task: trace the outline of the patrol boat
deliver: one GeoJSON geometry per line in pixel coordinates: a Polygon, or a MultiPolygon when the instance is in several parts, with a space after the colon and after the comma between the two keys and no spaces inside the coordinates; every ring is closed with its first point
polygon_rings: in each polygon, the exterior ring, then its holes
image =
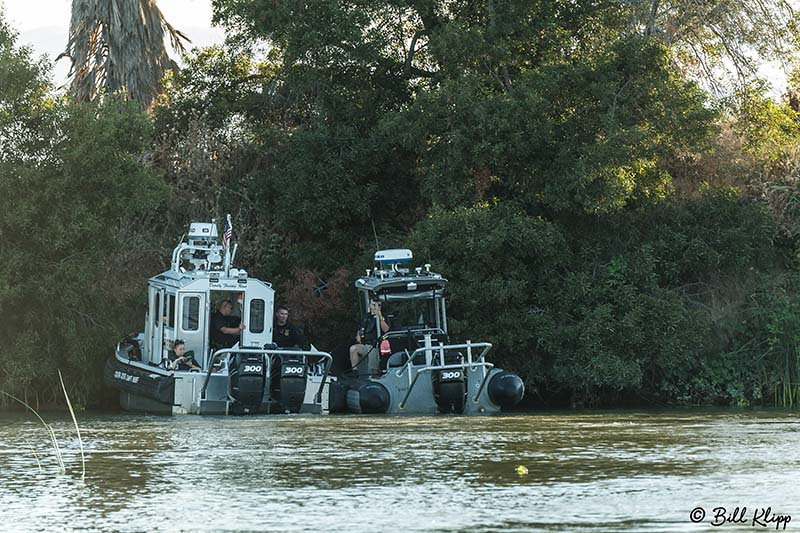
{"type": "MultiPolygon", "coordinates": [[[[366,275],[357,279],[355,284],[363,317],[370,316],[369,307],[371,301],[381,302],[389,330],[376,338],[371,351],[358,363],[355,376],[342,375],[339,385],[345,388],[347,409],[354,412],[431,414],[436,413],[495,413],[515,406],[524,396],[524,384],[518,375],[495,367],[486,357],[493,346],[487,342],[452,343],[448,333],[446,305],[447,281],[441,274],[432,272],[430,263],[412,270],[400,266],[413,260],[412,251],[405,249],[380,250],[374,254],[375,269],[366,270],[366,275]]],[[[382,332],[379,318],[375,315],[375,332],[382,332]]]]}
{"type": "Polygon", "coordinates": [[[249,276],[246,271],[233,266],[237,247],[230,248],[231,220],[228,214],[226,231],[221,242],[215,223],[191,223],[187,243],[182,239],[173,251],[170,269],[150,279],[148,285],[148,309],[143,332],[125,337],[107,362],[104,373],[105,382],[120,391],[120,404],[126,410],[176,414],[330,413],[331,384],[336,380],[329,373],[332,363],[331,354],[313,349],[309,351],[278,349],[272,344],[274,290],[269,283],[249,276]],[[213,345],[210,333],[211,316],[221,302],[231,300],[245,328],[233,348],[213,345]],[[201,371],[171,370],[169,350],[177,339],[183,340],[187,349],[192,351],[201,371]]]}

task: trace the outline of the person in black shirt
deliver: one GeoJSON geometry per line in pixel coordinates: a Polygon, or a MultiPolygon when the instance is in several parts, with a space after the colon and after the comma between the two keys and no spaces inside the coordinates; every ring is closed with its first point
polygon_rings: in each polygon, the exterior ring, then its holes
{"type": "Polygon", "coordinates": [[[180,339],[176,339],[173,344],[173,347],[169,354],[170,366],[170,370],[201,370],[201,368],[194,358],[194,351],[186,351],[185,342],[180,339]]]}
{"type": "Polygon", "coordinates": [[[305,343],[300,329],[288,321],[289,315],[289,308],[283,305],[279,305],[276,309],[275,318],[275,323],[273,331],[273,343],[280,348],[301,348],[305,343]]]}
{"type": "Polygon", "coordinates": [[[245,329],[245,325],[241,323],[238,317],[231,316],[233,309],[233,303],[229,300],[225,300],[220,303],[217,312],[211,317],[211,344],[217,348],[229,348],[233,346],[240,340],[241,332],[245,329]]]}
{"type": "Polygon", "coordinates": [[[370,303],[370,314],[363,320],[360,328],[356,334],[355,339],[356,343],[350,347],[350,359],[353,370],[355,370],[361,361],[367,356],[373,353],[377,354],[377,350],[376,346],[378,337],[389,330],[389,326],[386,321],[381,312],[381,302],[373,299],[370,303]],[[380,324],[380,333],[378,333],[378,328],[377,324],[380,324]]]}

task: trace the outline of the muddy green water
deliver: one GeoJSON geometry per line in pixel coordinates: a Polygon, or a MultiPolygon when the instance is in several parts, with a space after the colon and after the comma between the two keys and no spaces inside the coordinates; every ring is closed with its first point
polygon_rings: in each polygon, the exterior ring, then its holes
{"type": "Polygon", "coordinates": [[[123,414],[79,413],[86,456],[86,478],[82,482],[78,440],[66,416],[43,414],[54,427],[66,463],[67,475],[60,475],[49,436],[33,415],[0,415],[0,531],[236,532],[273,531],[775,531],[775,522],[752,523],[753,514],[769,506],[774,515],[792,516],[785,530],[800,531],[800,416],[794,412],[570,412],[489,417],[253,417],[249,418],[136,416],[123,414]],[[746,506],[745,523],[712,526],[715,506],[730,511],[746,506]],[[689,519],[694,508],[702,506],[707,516],[696,524],[689,519]],[[514,471],[519,464],[527,467],[529,474],[521,476],[514,471]]]}

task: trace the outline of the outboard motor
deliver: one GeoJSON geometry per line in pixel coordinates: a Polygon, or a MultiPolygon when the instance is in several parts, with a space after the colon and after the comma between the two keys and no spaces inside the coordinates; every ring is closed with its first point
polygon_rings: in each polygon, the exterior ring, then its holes
{"type": "Polygon", "coordinates": [[[506,409],[514,407],[522,398],[524,394],[524,384],[520,377],[513,373],[506,371],[501,371],[493,376],[488,383],[488,394],[491,401],[502,408],[506,409]]]}
{"type": "Polygon", "coordinates": [[[380,383],[372,381],[353,383],[349,388],[346,398],[348,410],[355,413],[371,414],[380,413],[385,413],[389,407],[390,397],[386,388],[380,383]]]}
{"type": "Polygon", "coordinates": [[[307,373],[307,366],[304,356],[298,356],[280,355],[281,363],[279,390],[278,398],[281,408],[285,412],[296,413],[300,411],[305,397],[307,373]]]}
{"type": "MultiPolygon", "coordinates": [[[[456,369],[440,370],[435,372],[432,377],[433,384],[434,397],[440,413],[463,413],[464,406],[466,398],[467,388],[465,372],[461,367],[456,369]]],[[[455,354],[445,358],[445,364],[456,364],[461,362],[461,357],[455,354]]]]}
{"type": "Polygon", "coordinates": [[[261,407],[265,383],[265,366],[263,354],[237,353],[231,357],[229,364],[230,393],[234,400],[231,411],[235,414],[250,414],[258,412],[261,407]]]}

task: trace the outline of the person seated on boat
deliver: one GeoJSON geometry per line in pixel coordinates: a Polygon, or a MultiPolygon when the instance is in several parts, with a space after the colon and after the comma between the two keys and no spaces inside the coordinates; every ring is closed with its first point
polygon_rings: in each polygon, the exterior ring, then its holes
{"type": "Polygon", "coordinates": [[[381,310],[382,304],[376,300],[371,300],[369,308],[370,314],[365,318],[356,334],[355,339],[356,343],[350,347],[350,359],[353,371],[356,371],[361,361],[366,357],[368,358],[368,365],[370,372],[375,373],[379,372],[377,342],[378,336],[389,331],[389,326],[382,314],[381,310]],[[378,322],[380,325],[380,334],[378,333],[377,326],[378,322]]]}
{"type": "Polygon", "coordinates": [[[201,370],[201,368],[194,358],[194,351],[186,351],[185,341],[177,338],[173,343],[173,347],[169,354],[170,366],[170,370],[201,370]]]}
{"type": "Polygon", "coordinates": [[[285,305],[280,305],[276,307],[275,319],[275,323],[273,331],[273,343],[280,348],[299,348],[305,346],[305,341],[301,329],[290,322],[289,321],[289,308],[285,305]]]}
{"type": "Polygon", "coordinates": [[[229,300],[223,300],[219,305],[217,310],[211,318],[211,341],[212,345],[218,348],[229,348],[235,345],[240,339],[241,333],[245,328],[238,317],[232,316],[233,308],[233,303],[229,300]]]}

